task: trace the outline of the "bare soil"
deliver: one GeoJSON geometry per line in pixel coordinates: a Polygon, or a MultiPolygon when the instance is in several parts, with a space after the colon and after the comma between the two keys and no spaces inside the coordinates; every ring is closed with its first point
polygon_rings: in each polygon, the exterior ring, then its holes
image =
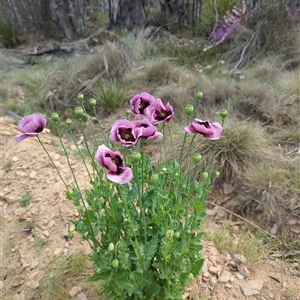
{"type": "MultiPolygon", "coordinates": [[[[17,128],[12,119],[3,116],[0,120],[1,152],[1,163],[0,176],[1,180],[0,201],[1,254],[0,259],[0,294],[2,300],[35,299],[46,299],[40,284],[49,274],[54,258],[67,257],[79,250],[88,256],[89,248],[75,232],[73,240],[67,240],[65,236],[70,228],[69,218],[77,217],[77,213],[71,202],[67,201],[64,192],[64,187],[45,153],[35,138],[28,139],[20,143],[16,143],[13,138],[18,132],[17,128]],[[25,201],[30,198],[29,206],[21,207],[20,200],[25,201]]],[[[239,262],[240,272],[228,253],[222,253],[209,241],[204,241],[203,256],[205,260],[202,275],[193,282],[184,295],[184,299],[273,299],[277,300],[282,299],[300,300],[300,284],[299,265],[296,261],[288,262],[271,256],[257,265],[249,265],[241,256],[239,262]]],[[[57,137],[46,131],[40,136],[68,184],[72,184],[72,180],[65,158],[62,154],[57,137]]],[[[80,187],[88,186],[88,178],[83,166],[74,156],[71,163],[76,172],[80,187]]],[[[68,299],[100,299],[89,297],[88,286],[70,288],[68,299]]]]}

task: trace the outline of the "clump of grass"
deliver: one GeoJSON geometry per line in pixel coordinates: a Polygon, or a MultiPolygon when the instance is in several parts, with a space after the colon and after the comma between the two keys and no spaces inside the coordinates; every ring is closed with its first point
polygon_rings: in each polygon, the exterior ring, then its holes
{"type": "Polygon", "coordinates": [[[27,207],[30,203],[32,199],[32,198],[31,194],[27,191],[24,191],[22,194],[20,200],[19,198],[19,202],[21,206],[22,207],[27,207]]]}
{"type": "Polygon", "coordinates": [[[0,30],[1,34],[0,37],[0,41],[3,41],[4,47],[9,48],[18,46],[20,43],[20,41],[18,35],[14,29],[13,28],[12,24],[9,23],[4,17],[4,15],[2,11],[0,11],[0,30]]]}
{"type": "MultiPolygon", "coordinates": [[[[270,137],[259,123],[249,123],[228,119],[225,123],[220,140],[215,142],[202,138],[199,134],[194,141],[194,152],[202,155],[203,159],[202,166],[196,165],[192,165],[190,171],[196,176],[203,172],[210,163],[214,152],[215,154],[216,167],[221,174],[219,178],[219,181],[231,182],[233,180],[238,179],[243,172],[249,162],[255,163],[264,160],[272,154],[272,141],[270,137]]],[[[177,158],[179,155],[184,137],[184,132],[175,125],[175,135],[173,139],[175,142],[174,150],[177,158]]],[[[184,169],[187,169],[190,161],[187,151],[184,151],[182,165],[184,169]]],[[[187,138],[190,142],[190,137],[187,138]]]]}
{"type": "Polygon", "coordinates": [[[179,74],[176,68],[167,60],[160,60],[155,62],[150,66],[150,67],[146,69],[145,76],[145,80],[150,84],[156,86],[160,86],[167,85],[173,83],[179,82],[179,74]]]}
{"type": "Polygon", "coordinates": [[[107,84],[102,84],[97,88],[93,89],[93,95],[99,104],[102,110],[106,112],[112,112],[117,109],[122,107],[122,106],[124,102],[124,92],[121,86],[115,82],[113,81],[107,84]]]}
{"type": "Polygon", "coordinates": [[[68,299],[70,290],[74,285],[78,286],[79,285],[83,287],[84,293],[88,299],[94,300],[101,299],[98,291],[95,285],[87,282],[89,275],[92,275],[91,265],[88,259],[88,256],[81,252],[82,251],[77,251],[68,257],[64,256],[60,257],[52,262],[51,267],[51,271],[49,268],[49,275],[44,277],[43,281],[41,281],[39,289],[30,297],[34,300],[41,299],[41,294],[43,295],[43,299],[60,300],[68,299]]]}

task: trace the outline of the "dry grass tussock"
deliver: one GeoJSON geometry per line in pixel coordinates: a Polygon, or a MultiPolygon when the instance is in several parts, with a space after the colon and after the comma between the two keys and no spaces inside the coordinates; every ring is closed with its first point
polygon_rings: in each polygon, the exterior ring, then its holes
{"type": "MultiPolygon", "coordinates": [[[[221,174],[218,180],[220,182],[231,182],[240,178],[247,166],[250,162],[255,163],[265,160],[272,156],[274,149],[271,138],[263,127],[258,123],[249,123],[228,119],[225,123],[222,135],[219,141],[214,141],[206,140],[199,135],[195,138],[194,142],[193,151],[202,155],[202,162],[201,166],[192,164],[190,167],[192,174],[197,177],[202,172],[209,166],[214,152],[216,153],[215,159],[216,163],[214,169],[218,169],[221,174]]],[[[174,149],[175,155],[178,159],[184,138],[184,134],[180,128],[179,130],[178,125],[174,127],[174,149]]],[[[182,163],[184,169],[188,169],[190,162],[190,155],[184,150],[182,163]]],[[[188,135],[186,146],[187,149],[192,137],[188,135]]]]}

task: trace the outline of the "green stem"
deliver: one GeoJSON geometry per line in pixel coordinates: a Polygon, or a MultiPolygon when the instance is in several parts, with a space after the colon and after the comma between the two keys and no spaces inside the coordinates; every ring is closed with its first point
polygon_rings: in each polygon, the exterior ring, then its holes
{"type": "Polygon", "coordinates": [[[77,149],[78,152],[82,160],[86,170],[87,171],[90,178],[92,181],[92,178],[88,168],[85,162],[84,156],[83,155],[77,143],[76,142],[74,135],[70,127],[69,128],[69,132],[77,149]]]}
{"type": "Polygon", "coordinates": [[[94,126],[93,126],[87,113],[84,104],[83,106],[83,102],[82,101],[81,106],[82,108],[85,115],[86,115],[89,125],[91,129],[94,140],[96,145],[97,145],[97,140],[95,135],[94,126]]]}
{"type": "Polygon", "coordinates": [[[171,144],[172,151],[173,155],[173,161],[175,164],[175,155],[173,141],[172,137],[171,128],[169,124],[168,125],[169,133],[171,144]]]}
{"type": "Polygon", "coordinates": [[[52,164],[56,170],[60,178],[68,192],[70,192],[69,188],[68,187],[59,170],[55,164],[49,153],[45,147],[43,143],[39,137],[38,135],[37,138],[44,151],[45,151],[52,164]]]}
{"type": "Polygon", "coordinates": [[[100,129],[102,135],[105,142],[105,144],[107,147],[109,143],[104,131],[102,127],[100,121],[99,123],[99,119],[97,115],[95,107],[93,107],[93,111],[97,121],[97,123],[100,129]]]}

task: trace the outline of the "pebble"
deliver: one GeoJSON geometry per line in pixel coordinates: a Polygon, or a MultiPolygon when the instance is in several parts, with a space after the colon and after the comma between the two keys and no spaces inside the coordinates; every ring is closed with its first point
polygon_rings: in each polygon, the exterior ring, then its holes
{"type": "Polygon", "coordinates": [[[215,267],[210,267],[209,270],[210,273],[213,274],[218,274],[219,272],[219,268],[215,267]]]}
{"type": "Polygon", "coordinates": [[[38,261],[33,261],[30,266],[30,268],[31,270],[36,268],[39,264],[38,261]]]}
{"type": "Polygon", "coordinates": [[[211,282],[213,285],[217,283],[217,278],[214,276],[211,277],[211,282]]]}
{"type": "Polygon", "coordinates": [[[80,286],[74,286],[69,292],[69,294],[71,297],[75,297],[78,293],[82,292],[82,287],[80,286]]]}
{"type": "Polygon", "coordinates": [[[219,278],[219,280],[220,282],[225,283],[229,281],[231,277],[231,273],[229,271],[225,270],[224,270],[219,278]]]}
{"type": "Polygon", "coordinates": [[[3,281],[0,281],[0,290],[4,289],[3,288],[3,281]]]}

